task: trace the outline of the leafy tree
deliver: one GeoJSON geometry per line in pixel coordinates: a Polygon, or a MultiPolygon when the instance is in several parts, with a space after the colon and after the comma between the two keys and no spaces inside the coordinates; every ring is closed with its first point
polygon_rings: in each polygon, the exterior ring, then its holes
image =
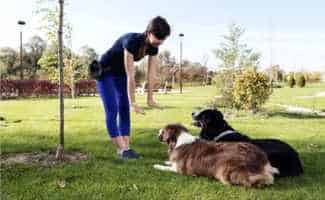
{"type": "Polygon", "coordinates": [[[30,67],[27,69],[30,73],[32,78],[35,78],[36,75],[38,70],[40,70],[40,66],[38,62],[42,56],[42,55],[46,48],[46,42],[39,36],[36,35],[29,39],[29,40],[25,45],[26,53],[28,54],[26,54],[30,63],[30,67]]]}
{"type": "Polygon", "coordinates": [[[228,34],[223,36],[224,42],[221,43],[219,48],[213,51],[216,57],[221,63],[219,68],[235,68],[254,67],[258,67],[260,60],[260,54],[253,52],[253,50],[248,48],[246,44],[241,42],[241,38],[246,31],[239,25],[231,23],[228,30],[229,32],[228,34]]]}
{"type": "Polygon", "coordinates": [[[15,71],[15,64],[17,60],[17,53],[13,48],[7,47],[2,47],[4,48],[0,48],[0,66],[1,78],[6,78],[15,71]]]}
{"type": "Polygon", "coordinates": [[[264,77],[256,71],[260,62],[260,54],[247,47],[247,44],[243,43],[241,39],[245,31],[242,27],[233,23],[229,25],[228,34],[223,36],[224,41],[220,43],[220,47],[213,51],[216,57],[220,62],[220,69],[213,79],[220,91],[222,96],[222,101],[226,107],[236,107],[240,109],[249,109],[256,110],[264,101],[264,96],[267,96],[267,89],[260,92],[265,92],[265,95],[261,95],[253,96],[259,92],[254,90],[260,87],[254,88],[253,86],[256,82],[255,78],[260,78],[264,80],[264,77]],[[238,84],[243,82],[243,85],[238,84]],[[245,77],[243,81],[242,77],[245,77]],[[254,91],[254,93],[250,92],[254,91]]]}

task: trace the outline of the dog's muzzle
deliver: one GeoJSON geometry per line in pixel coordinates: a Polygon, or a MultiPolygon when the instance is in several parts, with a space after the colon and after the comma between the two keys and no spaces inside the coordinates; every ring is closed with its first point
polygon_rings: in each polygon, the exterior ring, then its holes
{"type": "Polygon", "coordinates": [[[158,138],[161,143],[163,140],[163,133],[162,129],[160,129],[158,134],[158,138]]]}
{"type": "Polygon", "coordinates": [[[192,125],[193,125],[197,127],[202,127],[202,123],[199,121],[194,120],[192,123],[192,125]]]}

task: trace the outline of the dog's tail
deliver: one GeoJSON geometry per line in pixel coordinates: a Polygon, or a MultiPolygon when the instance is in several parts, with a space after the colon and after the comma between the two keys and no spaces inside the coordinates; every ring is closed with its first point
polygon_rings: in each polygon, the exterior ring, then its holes
{"type": "Polygon", "coordinates": [[[241,185],[247,187],[261,187],[261,186],[273,184],[274,180],[274,174],[280,173],[279,172],[279,171],[268,163],[267,163],[262,170],[257,173],[256,172],[252,173],[250,169],[245,166],[238,167],[230,169],[223,171],[223,173],[219,173],[218,172],[217,177],[222,183],[226,184],[237,185],[241,185]]]}
{"type": "Polygon", "coordinates": [[[249,176],[249,181],[252,186],[258,187],[266,185],[270,185],[274,183],[274,176],[275,174],[279,174],[279,170],[276,168],[271,166],[270,163],[267,163],[264,167],[262,173],[256,174],[249,176]]]}

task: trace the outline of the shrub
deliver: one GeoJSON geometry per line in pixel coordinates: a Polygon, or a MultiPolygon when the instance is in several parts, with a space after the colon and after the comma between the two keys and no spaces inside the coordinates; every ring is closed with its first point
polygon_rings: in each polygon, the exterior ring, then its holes
{"type": "MultiPolygon", "coordinates": [[[[1,80],[0,83],[1,94],[1,98],[24,97],[47,97],[58,96],[59,83],[47,80],[1,80]]],[[[96,82],[93,80],[81,80],[76,82],[76,96],[86,96],[95,95],[97,91],[96,90],[96,82]]],[[[71,90],[68,84],[64,84],[64,95],[70,97],[71,95],[71,90]]]]}
{"type": "Polygon", "coordinates": [[[214,100],[219,102],[213,105],[217,105],[230,108],[234,107],[238,109],[247,109],[251,110],[255,113],[262,105],[268,99],[272,92],[272,85],[267,76],[264,74],[257,72],[255,68],[249,68],[241,70],[228,69],[221,72],[214,76],[214,82],[219,89],[222,97],[214,100]]]}
{"type": "Polygon", "coordinates": [[[75,88],[77,97],[78,96],[92,96],[96,94],[97,93],[96,86],[96,81],[92,80],[81,80],[77,82],[76,81],[75,88]]]}
{"type": "Polygon", "coordinates": [[[304,75],[300,75],[299,77],[298,75],[297,81],[297,85],[301,88],[305,87],[306,83],[306,79],[305,79],[304,75]]]}
{"type": "Polygon", "coordinates": [[[293,75],[289,75],[288,78],[288,84],[290,88],[293,88],[294,87],[296,83],[295,79],[293,75]]]}
{"type": "Polygon", "coordinates": [[[239,109],[249,109],[255,113],[266,101],[272,93],[272,89],[271,84],[268,78],[265,74],[259,73],[254,69],[246,69],[240,73],[236,75],[233,86],[234,86],[233,93],[235,107],[239,109]]]}

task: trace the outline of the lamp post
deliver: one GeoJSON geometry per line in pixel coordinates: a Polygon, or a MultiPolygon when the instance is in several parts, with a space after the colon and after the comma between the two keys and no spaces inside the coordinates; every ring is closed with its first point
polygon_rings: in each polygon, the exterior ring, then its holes
{"type": "Polygon", "coordinates": [[[180,74],[180,83],[179,81],[180,85],[180,94],[182,94],[183,85],[182,80],[182,61],[183,41],[184,34],[182,33],[179,34],[180,42],[180,61],[179,66],[180,70],[179,68],[180,74]]]}
{"type": "Polygon", "coordinates": [[[22,59],[22,27],[27,24],[25,23],[27,22],[20,20],[16,23],[21,27],[20,30],[20,78],[22,81],[24,77],[23,74],[22,59]]]}

